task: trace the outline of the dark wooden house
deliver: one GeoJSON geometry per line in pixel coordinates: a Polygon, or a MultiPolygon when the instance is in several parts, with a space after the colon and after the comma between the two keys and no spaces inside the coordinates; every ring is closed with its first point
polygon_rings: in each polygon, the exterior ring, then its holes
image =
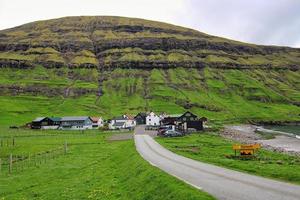
{"type": "Polygon", "coordinates": [[[187,111],[177,119],[178,124],[178,129],[184,132],[197,131],[203,130],[203,122],[198,116],[194,114],[189,111],[187,111]]]}
{"type": "MultiPolygon", "coordinates": [[[[189,111],[188,111],[181,115],[171,115],[167,116],[161,121],[161,125],[175,125],[176,129],[180,131],[185,132],[198,131],[203,130],[203,119],[205,118],[200,118],[196,115],[192,113],[189,111]]],[[[205,119],[207,120],[206,117],[205,119]]]]}
{"type": "Polygon", "coordinates": [[[182,115],[175,114],[177,115],[169,115],[165,117],[161,120],[161,124],[162,126],[171,125],[176,125],[178,120],[178,118],[182,115]]]}
{"type": "Polygon", "coordinates": [[[36,119],[32,121],[31,126],[32,129],[37,129],[46,128],[47,130],[47,127],[51,127],[55,126],[57,129],[60,124],[61,120],[60,119],[62,118],[56,117],[40,117],[36,118],[36,119]]]}
{"type": "Polygon", "coordinates": [[[147,114],[145,113],[141,113],[143,112],[139,113],[134,117],[134,118],[136,122],[136,124],[146,124],[146,118],[147,114]]]}

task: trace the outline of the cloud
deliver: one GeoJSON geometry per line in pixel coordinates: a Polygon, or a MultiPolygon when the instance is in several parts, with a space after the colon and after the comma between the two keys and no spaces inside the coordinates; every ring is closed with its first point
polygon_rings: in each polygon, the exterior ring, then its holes
{"type": "Polygon", "coordinates": [[[238,0],[188,0],[186,7],[187,11],[185,17],[176,18],[180,23],[207,33],[242,41],[253,43],[276,45],[283,45],[299,47],[299,42],[300,36],[299,32],[300,28],[300,1],[296,0],[263,0],[265,1],[257,0],[238,0]]]}

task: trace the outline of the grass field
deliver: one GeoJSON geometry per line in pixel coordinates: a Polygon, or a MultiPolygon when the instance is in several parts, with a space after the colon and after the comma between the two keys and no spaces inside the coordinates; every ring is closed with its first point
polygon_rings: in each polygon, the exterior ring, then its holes
{"type": "Polygon", "coordinates": [[[266,177],[294,183],[300,184],[300,158],[264,150],[263,149],[258,152],[257,159],[251,160],[241,160],[233,158],[229,155],[234,155],[232,148],[233,142],[225,139],[213,133],[206,132],[208,133],[195,134],[189,135],[182,138],[158,138],[157,141],[170,150],[181,155],[197,160],[206,162],[232,169],[266,177]]]}
{"type": "Polygon", "coordinates": [[[3,161],[10,153],[20,156],[42,152],[60,147],[67,141],[68,143],[68,153],[48,160],[36,166],[32,166],[20,171],[15,171],[10,175],[7,174],[7,166],[3,166],[0,175],[0,199],[99,199],[103,200],[107,199],[111,200],[118,199],[126,200],[157,199],[157,200],[164,199],[208,200],[213,198],[207,194],[192,187],[172,177],[153,167],[141,158],[135,149],[133,140],[119,141],[110,141],[106,140],[113,134],[96,131],[87,131],[83,133],[74,131],[42,131],[20,130],[11,130],[1,127],[0,134],[1,139],[10,139],[13,135],[15,138],[15,147],[0,147],[0,155],[3,161]]]}
{"type": "Polygon", "coordinates": [[[201,116],[205,116],[212,122],[230,123],[234,122],[265,121],[299,121],[300,108],[296,104],[300,102],[300,76],[298,71],[263,70],[255,69],[251,70],[217,69],[206,68],[201,70],[180,68],[144,70],[132,69],[118,69],[102,74],[105,78],[102,84],[103,94],[99,99],[96,95],[98,86],[98,79],[101,74],[94,69],[71,69],[65,68],[47,69],[40,66],[33,69],[0,69],[0,87],[21,86],[30,90],[35,87],[39,87],[39,91],[33,92],[22,91],[17,94],[10,90],[0,93],[0,125],[21,125],[39,116],[88,115],[100,115],[107,119],[124,113],[135,114],[139,112],[152,110],[159,112],[167,112],[171,114],[177,114],[189,110],[201,116]],[[64,95],[66,90],[71,91],[69,95],[64,95]],[[52,93],[61,90],[61,94],[52,93]]]}

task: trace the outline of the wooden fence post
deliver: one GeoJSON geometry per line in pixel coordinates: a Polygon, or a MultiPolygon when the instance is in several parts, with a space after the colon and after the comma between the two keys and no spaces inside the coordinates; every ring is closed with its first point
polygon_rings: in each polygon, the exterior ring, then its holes
{"type": "Polygon", "coordinates": [[[28,156],[28,160],[27,158],[28,162],[27,163],[28,167],[30,167],[31,162],[30,158],[31,160],[30,154],[29,152],[28,156]]]}
{"type": "Polygon", "coordinates": [[[21,159],[22,164],[21,167],[22,165],[22,170],[24,170],[25,164],[24,154],[23,156],[22,154],[22,161],[21,159]]]}
{"type": "Polygon", "coordinates": [[[0,157],[0,173],[1,175],[2,165],[2,161],[0,157]]]}
{"type": "Polygon", "coordinates": [[[66,154],[68,149],[67,148],[67,142],[65,140],[64,147],[64,153],[66,154]]]}
{"type": "Polygon", "coordinates": [[[9,172],[11,175],[12,171],[12,154],[10,154],[9,159],[9,172]]]}

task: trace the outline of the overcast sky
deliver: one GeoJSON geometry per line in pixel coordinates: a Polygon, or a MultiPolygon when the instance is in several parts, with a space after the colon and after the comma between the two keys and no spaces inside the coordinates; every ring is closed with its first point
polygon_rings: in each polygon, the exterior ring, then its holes
{"type": "Polygon", "coordinates": [[[188,27],[210,34],[242,41],[253,43],[262,44],[283,45],[287,46],[300,47],[300,0],[0,0],[0,29],[4,29],[30,22],[38,20],[56,18],[66,16],[91,15],[108,15],[134,17],[161,21],[188,27]]]}

